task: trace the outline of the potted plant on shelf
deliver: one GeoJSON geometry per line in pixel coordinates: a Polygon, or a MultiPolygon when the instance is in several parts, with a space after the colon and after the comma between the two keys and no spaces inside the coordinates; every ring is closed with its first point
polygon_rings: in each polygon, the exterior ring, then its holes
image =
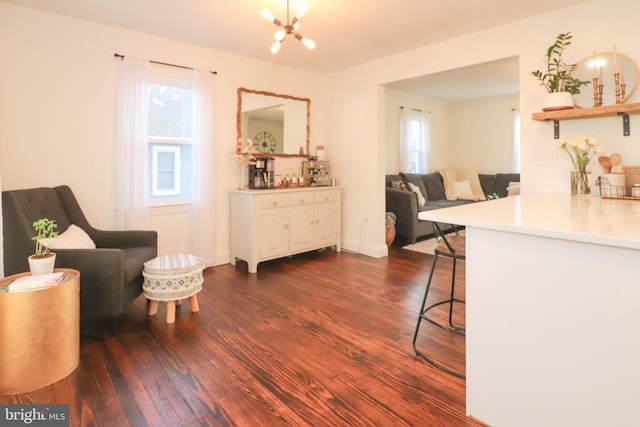
{"type": "Polygon", "coordinates": [[[577,65],[576,63],[568,64],[563,61],[562,57],[566,49],[571,43],[572,36],[570,32],[558,34],[555,42],[548,49],[545,57],[546,69],[543,71],[537,70],[530,73],[539,80],[541,85],[545,87],[548,92],[543,101],[543,111],[549,111],[565,109],[570,109],[574,107],[573,94],[580,94],[580,87],[589,84],[589,81],[584,81],[571,76],[577,65]]]}
{"type": "Polygon", "coordinates": [[[42,240],[46,238],[52,238],[58,236],[56,229],[57,225],[54,220],[50,220],[46,218],[41,218],[33,223],[33,227],[37,234],[31,239],[35,241],[35,253],[28,258],[30,269],[32,275],[45,274],[52,273],[54,268],[56,253],[51,252],[49,248],[43,244],[42,240]]]}

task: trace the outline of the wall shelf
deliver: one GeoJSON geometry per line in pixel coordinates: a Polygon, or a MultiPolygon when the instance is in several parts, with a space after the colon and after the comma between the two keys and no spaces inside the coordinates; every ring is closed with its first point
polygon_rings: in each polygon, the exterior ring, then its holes
{"type": "Polygon", "coordinates": [[[622,116],[623,120],[623,136],[630,136],[629,115],[633,115],[640,114],[640,103],[634,103],[632,104],[617,104],[599,107],[585,108],[580,108],[534,113],[532,115],[532,119],[538,121],[554,121],[554,138],[559,139],[559,122],[563,120],[585,119],[605,117],[622,116]]]}

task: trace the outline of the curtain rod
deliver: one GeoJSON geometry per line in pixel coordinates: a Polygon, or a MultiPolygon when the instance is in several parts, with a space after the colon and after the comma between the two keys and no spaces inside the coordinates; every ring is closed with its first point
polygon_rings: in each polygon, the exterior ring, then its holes
{"type": "MultiPolygon", "coordinates": [[[[185,69],[194,70],[192,69],[194,68],[185,66],[155,61],[149,61],[152,63],[156,64],[170,66],[185,69]]],[[[121,60],[124,59],[125,55],[117,54],[119,53],[114,53],[114,57],[121,59],[121,60]]],[[[211,74],[217,75],[217,71],[210,71],[211,74]]]]}
{"type": "MultiPolygon", "coordinates": [[[[414,108],[410,108],[414,111],[416,111],[422,113],[423,111],[424,110],[414,108]]],[[[398,107],[401,109],[402,109],[406,108],[403,106],[398,107]]],[[[429,114],[431,114],[431,111],[429,110],[426,112],[429,114]]]]}

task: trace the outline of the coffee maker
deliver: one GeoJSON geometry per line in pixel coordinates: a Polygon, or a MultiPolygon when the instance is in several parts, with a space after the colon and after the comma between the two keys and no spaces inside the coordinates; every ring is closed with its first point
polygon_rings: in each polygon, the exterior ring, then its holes
{"type": "Polygon", "coordinates": [[[271,157],[256,157],[254,164],[249,164],[249,189],[260,189],[273,188],[275,185],[274,170],[275,172],[275,158],[271,157]]]}
{"type": "Polygon", "coordinates": [[[312,156],[308,161],[302,161],[302,172],[304,180],[309,183],[309,185],[313,187],[318,186],[326,186],[331,185],[330,168],[330,161],[318,161],[316,157],[312,156]]]}

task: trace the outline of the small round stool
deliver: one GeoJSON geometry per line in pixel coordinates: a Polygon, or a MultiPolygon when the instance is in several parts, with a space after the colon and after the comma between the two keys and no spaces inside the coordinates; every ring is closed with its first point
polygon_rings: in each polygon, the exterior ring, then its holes
{"type": "Polygon", "coordinates": [[[183,299],[189,298],[192,312],[198,312],[199,308],[196,294],[202,289],[204,264],[201,258],[188,254],[178,254],[160,256],[148,261],[144,264],[143,275],[144,279],[143,286],[144,295],[150,300],[149,315],[156,315],[159,301],[167,301],[167,312],[166,323],[175,323],[175,308],[176,304],[180,305],[183,299]]]}

